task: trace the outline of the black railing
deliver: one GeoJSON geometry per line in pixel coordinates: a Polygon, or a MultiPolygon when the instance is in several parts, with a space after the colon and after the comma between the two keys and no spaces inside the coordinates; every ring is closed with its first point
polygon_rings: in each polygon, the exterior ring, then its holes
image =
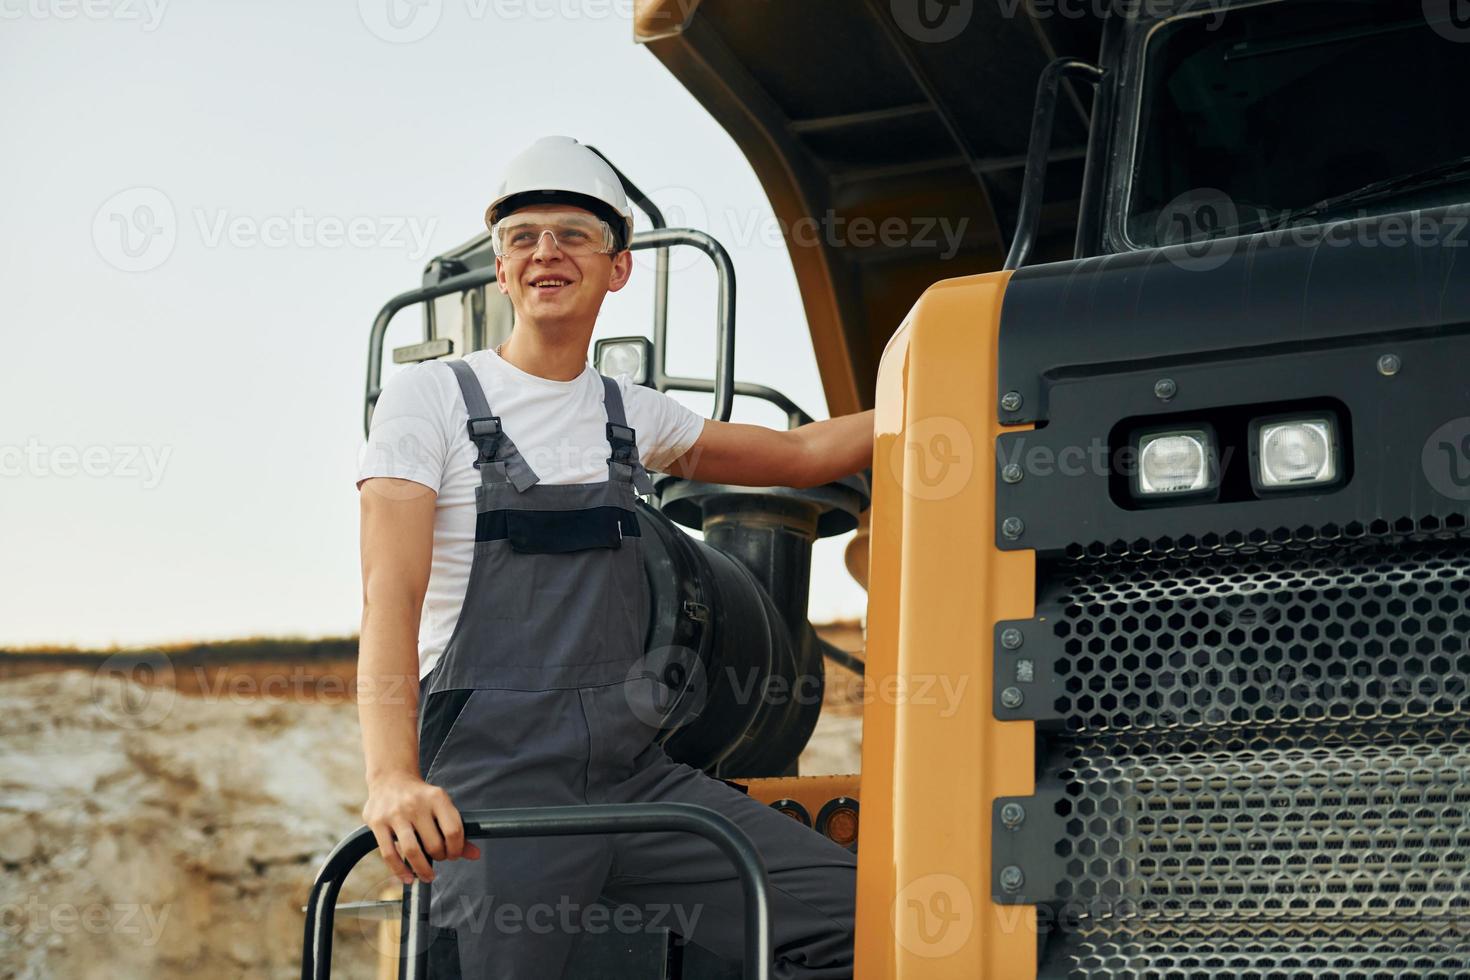
{"type": "MultiPolygon", "coordinates": [[[[768,980],[771,963],[768,889],[764,863],[748,836],[726,817],[706,807],[680,803],[638,803],[516,808],[463,812],[465,839],[582,835],[609,833],[688,832],[708,838],[731,860],[741,880],[745,915],[743,977],[747,980],[768,980]]],[[[330,976],[333,923],[337,897],[349,871],[366,855],[378,849],[372,830],[364,826],[340,842],[327,858],[314,883],[306,909],[302,980],[327,980],[330,976]]],[[[404,889],[399,972],[400,980],[422,980],[426,976],[429,944],[430,882],[416,881],[404,889]]]]}

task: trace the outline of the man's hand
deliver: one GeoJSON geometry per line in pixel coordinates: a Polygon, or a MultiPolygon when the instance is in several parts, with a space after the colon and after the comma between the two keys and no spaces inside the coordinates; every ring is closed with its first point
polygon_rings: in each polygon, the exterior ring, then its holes
{"type": "Polygon", "coordinates": [[[790,430],[776,430],[757,425],[706,420],[695,444],[668,467],[667,472],[676,476],[708,482],[748,486],[777,486],[800,488],[819,486],[861,471],[871,465],[874,437],[874,410],[809,423],[790,430]]]}
{"type": "Polygon", "coordinates": [[[479,859],[482,851],[473,843],[465,840],[460,814],[444,790],[407,773],[383,776],[370,785],[368,799],[363,809],[363,818],[374,834],[382,859],[403,884],[411,883],[415,875],[422,881],[433,881],[434,875],[428,860],[479,859]]]}

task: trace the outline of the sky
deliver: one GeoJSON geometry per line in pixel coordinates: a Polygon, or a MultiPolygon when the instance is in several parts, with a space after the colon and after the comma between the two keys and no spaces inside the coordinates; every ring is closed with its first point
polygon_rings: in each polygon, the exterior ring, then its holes
{"type": "MultiPolygon", "coordinates": [[[[136,645],[268,635],[327,636],[355,633],[361,613],[356,476],[369,325],[392,295],[416,287],[426,260],[475,236],[502,166],[537,136],[561,132],[597,146],[664,207],[670,224],[704,228],[730,250],[738,277],[736,378],[776,387],[817,419],[828,414],[791,265],[763,190],[729,136],[632,35],[631,0],[209,0],[0,0],[0,130],[8,135],[0,178],[0,299],[5,345],[0,386],[0,645],[136,645]]],[[[714,276],[706,258],[686,249],[674,255],[668,364],[671,374],[713,375],[714,276]]],[[[841,564],[849,533],[815,544],[811,621],[863,617],[867,598],[841,564]]],[[[651,255],[642,253],[628,288],[606,300],[594,337],[651,332],[651,255]]],[[[785,417],[761,401],[737,398],[732,420],[782,427],[785,417]]],[[[389,347],[415,340],[421,324],[415,310],[395,318],[389,347]]],[[[678,400],[708,416],[712,396],[676,392],[678,400]]]]}

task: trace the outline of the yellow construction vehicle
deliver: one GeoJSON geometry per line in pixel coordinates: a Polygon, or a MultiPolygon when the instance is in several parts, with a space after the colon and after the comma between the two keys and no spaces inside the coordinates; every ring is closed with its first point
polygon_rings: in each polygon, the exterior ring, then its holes
{"type": "Polygon", "coordinates": [[[728,130],[751,162],[784,226],[823,218],[829,234],[816,244],[788,240],[832,412],[877,407],[865,681],[894,692],[864,706],[857,977],[1470,977],[1470,693],[1470,554],[1464,541],[1470,485],[1470,391],[1461,367],[1470,351],[1470,136],[1446,124],[1447,96],[1470,82],[1470,16],[1456,3],[1270,2],[972,3],[967,0],[695,4],[639,3],[638,37],[728,130]],[[955,713],[915,694],[933,678],[972,679],[955,713]],[[957,250],[926,230],[943,223],[968,229],[957,250]],[[895,220],[893,237],[856,235],[895,220]]]}
{"type": "MultiPolygon", "coordinates": [[[[857,978],[1470,978],[1470,380],[1470,134],[1448,114],[1470,77],[1470,19],[1454,0],[1405,3],[1295,0],[998,0],[638,0],[635,35],[730,133],[763,184],[787,237],[831,413],[878,410],[871,488],[841,484],[779,499],[666,480],[648,520],[673,557],[665,589],[703,595],[651,625],[664,643],[707,644],[729,609],[766,610],[757,659],[798,675],[819,673],[825,651],[805,625],[805,593],[769,575],[754,590],[731,563],[776,519],[798,541],[859,526],[848,564],[869,589],[861,773],[813,781],[791,767],[815,719],[793,708],[742,715],[705,682],[698,723],[669,727],[669,747],[858,848],[857,978]],[[722,523],[696,548],[670,527],[713,517],[722,523]]],[[[413,360],[492,344],[506,328],[474,278],[488,252],[474,243],[432,266],[424,289],[400,299],[433,304],[413,360]]],[[[667,378],[662,369],[663,334],[603,342],[596,356],[649,365],[646,384],[714,392],[718,415],[735,392],[770,398],[799,422],[804,414],[776,392],[732,380],[733,293],[713,379],[667,378]]],[[[585,950],[573,976],[735,977],[742,966],[696,958],[672,939],[664,956],[585,950]]],[[[654,223],[641,248],[694,244],[734,279],[714,239],[654,223]]],[[[785,567],[806,568],[802,544],[785,567]]]]}

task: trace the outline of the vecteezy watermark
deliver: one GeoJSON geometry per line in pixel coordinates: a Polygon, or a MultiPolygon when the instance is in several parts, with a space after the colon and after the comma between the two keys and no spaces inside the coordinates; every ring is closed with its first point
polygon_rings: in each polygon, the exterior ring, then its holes
{"type": "Polygon", "coordinates": [[[24,902],[0,902],[0,933],[16,938],[28,934],[72,935],[80,932],[139,937],[138,944],[147,947],[155,946],[159,941],[171,910],[171,904],[159,906],[143,903],[48,903],[33,895],[24,902]]]}
{"type": "Polygon", "coordinates": [[[633,715],[649,727],[677,727],[691,722],[700,716],[708,702],[711,690],[702,662],[695,649],[679,645],[666,645],[650,649],[630,667],[623,688],[625,700],[633,715]]]}
{"type": "Polygon", "coordinates": [[[93,217],[93,242],[102,258],[117,269],[127,272],[149,271],[163,264],[172,253],[177,241],[177,220],[172,202],[160,189],[149,187],[134,187],[119,192],[103,202],[93,217]]]}
{"type": "Polygon", "coordinates": [[[363,24],[373,35],[385,41],[398,44],[412,43],[427,37],[437,26],[443,13],[443,0],[358,0],[359,15],[363,24]]]}
{"type": "Polygon", "coordinates": [[[1470,500],[1470,417],[1460,417],[1448,421],[1436,428],[1425,441],[1421,453],[1421,466],[1430,485],[1437,493],[1454,500],[1470,500]]]}
{"type": "Polygon", "coordinates": [[[1448,40],[1460,43],[1470,42],[1470,0],[1422,0],[1422,10],[1426,21],[1432,29],[1448,40]]]}
{"type": "Polygon", "coordinates": [[[1209,271],[1226,263],[1233,256],[1278,247],[1315,248],[1400,248],[1405,246],[1459,248],[1470,246],[1470,207],[1454,206],[1440,210],[1371,214],[1360,208],[1356,214],[1330,213],[1274,217],[1257,209],[1237,205],[1225,192],[1214,188],[1194,188],[1178,195],[1161,209],[1155,220],[1155,240],[1168,262],[1191,271],[1209,271]]]}
{"type": "MultiPolygon", "coordinates": [[[[999,16],[1008,20],[1024,17],[1037,21],[1060,20],[1100,22],[1110,15],[1133,19],[1159,19],[1180,13],[1179,0],[994,0],[999,16]]],[[[912,39],[924,43],[941,43],[955,39],[973,20],[976,0],[890,0],[890,11],[897,26],[912,39]]],[[[1187,13],[1207,17],[1205,29],[1212,32],[1220,27],[1230,0],[1206,0],[1188,5],[1187,13]]]]}
{"type": "Polygon", "coordinates": [[[409,675],[355,676],[298,664],[279,670],[264,671],[230,663],[180,665],[162,651],[129,651],[110,655],[95,669],[92,681],[92,701],[101,714],[119,727],[135,730],[157,727],[167,719],[181,691],[203,703],[226,703],[239,705],[319,703],[406,705],[420,702],[417,680],[409,675]]]}
{"type": "Polygon", "coordinates": [[[947,216],[888,216],[880,219],[864,215],[843,216],[828,208],[822,215],[802,217],[790,222],[751,211],[743,221],[731,211],[726,214],[727,225],[733,232],[732,240],[737,244],[748,244],[759,238],[763,244],[775,246],[786,240],[791,246],[808,248],[820,245],[836,249],[882,247],[892,249],[904,248],[937,251],[939,260],[948,260],[958,254],[969,220],[966,216],[953,221],[947,216]]]}
{"type": "Polygon", "coordinates": [[[30,477],[35,478],[107,478],[140,480],[143,489],[153,490],[160,484],[172,452],[172,446],[127,445],[49,445],[32,437],[23,444],[0,444],[0,478],[30,477]]]}
{"type": "MultiPolygon", "coordinates": [[[[1095,438],[1086,445],[1053,445],[1042,442],[1029,442],[1024,434],[1001,443],[997,450],[997,466],[1003,472],[1014,467],[1012,471],[1023,477],[1078,477],[1083,475],[1132,477],[1137,474],[1139,462],[1137,448],[1131,444],[1111,446],[1103,439],[1095,438]]],[[[1216,462],[1218,470],[1222,472],[1227,469],[1234,454],[1234,447],[1226,446],[1216,462]]]]}
{"type": "Polygon", "coordinates": [[[25,19],[41,21],[71,21],[79,19],[94,21],[114,21],[140,24],[143,31],[152,33],[160,24],[169,0],[0,0],[0,21],[15,21],[25,19]]]}
{"type": "Polygon", "coordinates": [[[160,652],[121,653],[110,656],[94,672],[91,692],[93,704],[103,716],[119,727],[130,730],[140,730],[154,727],[163,722],[171,712],[177,696],[174,669],[170,658],[160,652]]]}
{"type": "Polygon", "coordinates": [[[833,684],[855,685],[855,689],[834,689],[837,700],[845,703],[898,705],[937,708],[939,718],[950,718],[958,712],[971,679],[969,674],[895,673],[836,679],[840,675],[802,674],[790,677],[753,666],[724,665],[710,675],[694,649],[669,645],[649,652],[630,669],[624,687],[625,697],[635,716],[650,726],[674,728],[695,720],[711,700],[726,705],[750,706],[757,703],[775,708],[790,704],[819,705],[833,684]]]}
{"type": "Polygon", "coordinates": [[[1181,246],[1167,253],[1174,264],[1192,271],[1208,271],[1226,263],[1234,251],[1233,239],[1226,237],[1239,224],[1238,215],[1232,199],[1222,191],[1212,188],[1196,188],[1178,195],[1161,210],[1156,220],[1155,239],[1162,246],[1176,245],[1181,246]]]}
{"type": "Polygon", "coordinates": [[[193,212],[201,240],[207,248],[218,248],[222,243],[237,248],[340,248],[405,250],[416,261],[427,256],[438,219],[421,220],[410,216],[377,216],[359,215],[346,218],[334,215],[313,215],[298,206],[289,213],[262,216],[235,214],[223,209],[209,210],[196,208],[193,212]]]}
{"type": "MultiPolygon", "coordinates": [[[[635,10],[635,0],[456,0],[462,5],[464,17],[476,22],[491,19],[498,23],[524,19],[539,21],[603,20],[613,18],[632,22],[635,10]]],[[[444,0],[358,0],[359,17],[370,33],[382,40],[396,44],[414,43],[425,38],[439,26],[444,12],[444,0]]],[[[685,0],[677,6],[691,6],[698,0],[685,0]]]]}
{"type": "Polygon", "coordinates": [[[417,692],[411,693],[411,680],[405,676],[360,679],[312,670],[298,664],[285,671],[255,672],[231,671],[222,666],[212,671],[200,665],[194,665],[185,676],[192,679],[191,687],[203,701],[242,704],[295,704],[305,702],[332,703],[367,703],[399,705],[418,702],[417,692]]]}
{"type": "MultiPolygon", "coordinates": [[[[881,676],[854,678],[846,682],[857,686],[857,691],[843,694],[840,699],[848,703],[923,706],[939,707],[940,718],[952,717],[958,710],[970,679],[969,675],[917,673],[889,673],[881,676]]],[[[823,700],[826,683],[821,674],[804,674],[789,678],[752,668],[743,670],[727,665],[718,672],[737,704],[746,705],[757,702],[777,707],[793,702],[807,705],[818,704],[823,700]]]]}
{"type": "MultiPolygon", "coordinates": [[[[354,215],[312,214],[301,206],[280,214],[236,214],[227,209],[194,207],[189,212],[199,243],[207,248],[389,249],[405,251],[414,261],[427,257],[438,220],[398,215],[354,215]]],[[[178,240],[181,224],[172,201],[159,188],[133,187],[113,195],[100,206],[93,219],[93,242],[100,256],[111,265],[124,272],[144,272],[158,268],[172,255],[178,240]]]]}
{"type": "Polygon", "coordinates": [[[901,438],[893,439],[888,447],[887,458],[891,474],[908,495],[927,501],[947,499],[961,492],[969,483],[974,471],[975,449],[968,427],[960,420],[949,416],[929,416],[913,420],[905,429],[901,438]]]}
{"type": "Polygon", "coordinates": [[[535,935],[591,933],[597,935],[613,932],[626,935],[672,930],[684,936],[691,935],[703,913],[703,904],[658,903],[609,905],[600,902],[584,903],[574,901],[564,893],[553,902],[521,902],[494,895],[460,895],[444,909],[446,924],[458,933],[481,934],[490,931],[503,935],[530,933],[535,935]]]}
{"type": "MultiPolygon", "coordinates": [[[[943,262],[953,258],[960,252],[970,220],[967,216],[927,215],[888,216],[846,215],[829,208],[822,213],[786,220],[760,208],[740,209],[728,208],[713,214],[698,193],[684,186],[663,186],[649,195],[658,205],[668,229],[688,228],[710,233],[728,248],[765,247],[795,249],[821,246],[833,249],[904,249],[933,254],[943,262]]],[[[674,247],[670,252],[669,269],[679,271],[703,260],[696,249],[674,247]]],[[[657,252],[651,248],[634,251],[635,262],[652,269],[657,252]]]]}
{"type": "Polygon", "coordinates": [[[911,953],[926,958],[941,958],[955,954],[968,942],[975,923],[975,907],[974,896],[964,880],[953,874],[935,873],[921,876],[905,885],[895,896],[890,913],[891,924],[898,943],[911,953]]]}
{"type": "Polygon", "coordinates": [[[923,43],[942,43],[953,39],[961,33],[969,23],[974,13],[974,0],[890,0],[890,10],[896,25],[909,37],[923,43]]]}
{"type": "Polygon", "coordinates": [[[1054,19],[1102,21],[1111,15],[1130,20],[1157,20],[1182,14],[1209,18],[1203,23],[1206,31],[1214,31],[1222,25],[1227,6],[1235,0],[1199,0],[1185,5],[1176,0],[996,0],[1002,15],[1008,19],[1024,16],[1039,21],[1054,19]]]}

